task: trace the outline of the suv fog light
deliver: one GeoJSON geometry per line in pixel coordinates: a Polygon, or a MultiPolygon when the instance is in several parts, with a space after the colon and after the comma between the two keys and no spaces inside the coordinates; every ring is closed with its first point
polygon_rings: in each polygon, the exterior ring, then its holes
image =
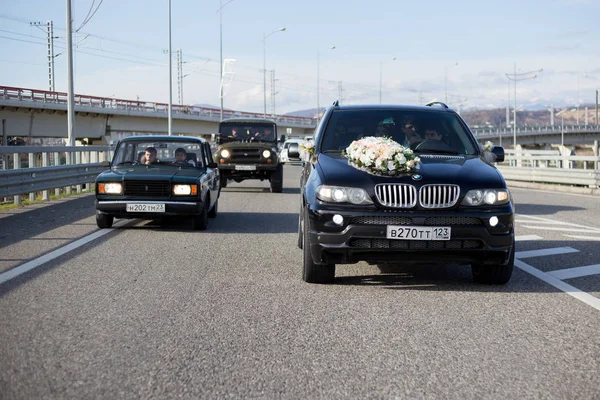
{"type": "Polygon", "coordinates": [[[489,221],[490,226],[494,227],[498,224],[499,220],[498,217],[494,216],[490,218],[489,221]]]}
{"type": "Polygon", "coordinates": [[[344,220],[342,216],[338,214],[335,214],[332,219],[334,223],[338,225],[342,225],[344,220]]]}

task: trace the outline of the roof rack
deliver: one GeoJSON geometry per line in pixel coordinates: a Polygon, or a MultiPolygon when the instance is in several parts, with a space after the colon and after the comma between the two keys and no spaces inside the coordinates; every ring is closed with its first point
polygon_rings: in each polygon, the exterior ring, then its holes
{"type": "Polygon", "coordinates": [[[337,106],[335,107],[339,106],[339,100],[335,100],[333,103],[333,106],[337,106]]]}
{"type": "Polygon", "coordinates": [[[444,108],[449,108],[445,103],[437,101],[432,101],[434,102],[427,103],[426,106],[432,106],[439,105],[443,107],[444,108]]]}

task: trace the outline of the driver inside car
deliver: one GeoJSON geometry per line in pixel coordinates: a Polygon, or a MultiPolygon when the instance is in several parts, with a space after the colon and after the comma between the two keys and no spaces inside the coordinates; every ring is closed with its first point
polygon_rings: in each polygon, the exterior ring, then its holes
{"type": "Polygon", "coordinates": [[[403,125],[402,130],[405,135],[406,139],[406,146],[414,150],[416,146],[424,140],[424,139],[419,132],[416,125],[411,122],[407,122],[403,125]]]}

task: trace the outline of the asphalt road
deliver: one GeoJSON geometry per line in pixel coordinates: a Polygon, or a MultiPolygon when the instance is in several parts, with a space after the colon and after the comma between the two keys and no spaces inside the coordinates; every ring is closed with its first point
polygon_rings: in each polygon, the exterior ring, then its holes
{"type": "Polygon", "coordinates": [[[0,399],[109,398],[344,398],[446,398],[450,399],[513,398],[600,398],[600,310],[593,301],[600,298],[600,273],[592,273],[600,263],[600,198],[518,189],[512,190],[517,206],[517,264],[512,280],[505,286],[486,286],[472,283],[469,266],[394,267],[384,270],[362,263],[339,267],[335,285],[309,285],[301,281],[301,252],[296,246],[299,197],[299,167],[286,167],[283,194],[270,194],[267,182],[232,183],[222,193],[218,215],[204,232],[196,232],[184,221],[163,227],[135,219],[99,237],[88,239],[96,230],[93,214],[93,197],[88,195],[0,214],[0,274],[45,255],[48,262],[0,285],[0,399]],[[83,243],[88,242],[53,259],[54,251],[69,243],[83,243]]]}

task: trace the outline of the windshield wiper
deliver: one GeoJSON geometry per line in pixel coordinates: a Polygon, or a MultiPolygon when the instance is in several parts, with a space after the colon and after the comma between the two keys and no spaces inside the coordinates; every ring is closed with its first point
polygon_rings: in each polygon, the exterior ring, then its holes
{"type": "Polygon", "coordinates": [[[459,153],[453,150],[445,150],[435,149],[437,150],[429,149],[417,149],[412,152],[417,153],[423,154],[427,153],[434,154],[443,154],[454,155],[458,155],[459,153]]]}

